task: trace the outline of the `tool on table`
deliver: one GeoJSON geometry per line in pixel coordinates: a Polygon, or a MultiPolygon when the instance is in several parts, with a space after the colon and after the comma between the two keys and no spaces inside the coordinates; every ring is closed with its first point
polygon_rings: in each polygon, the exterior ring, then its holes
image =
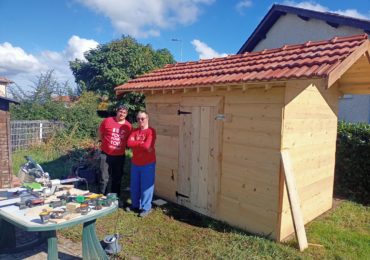
{"type": "Polygon", "coordinates": [[[70,183],[75,183],[83,181],[87,181],[83,178],[77,177],[65,179],[61,180],[62,179],[50,179],[49,173],[44,171],[42,167],[37,163],[29,156],[25,156],[26,163],[22,165],[18,173],[18,176],[24,186],[34,189],[42,189],[43,195],[48,196],[53,195],[60,185],[70,183]]]}

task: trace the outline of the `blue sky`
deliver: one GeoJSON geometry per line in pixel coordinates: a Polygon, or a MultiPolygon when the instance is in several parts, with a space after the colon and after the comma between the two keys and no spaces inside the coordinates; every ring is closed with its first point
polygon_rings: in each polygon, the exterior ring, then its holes
{"type": "Polygon", "coordinates": [[[239,0],[0,0],[0,76],[4,76],[25,88],[33,84],[37,76],[49,69],[54,69],[57,80],[73,83],[74,79],[69,69],[68,61],[76,58],[83,59],[83,52],[102,44],[118,39],[124,34],[134,36],[140,43],[150,44],[156,49],[165,48],[169,49],[177,61],[185,61],[222,56],[236,53],[270,8],[273,3],[286,4],[321,11],[329,11],[364,19],[370,19],[370,1],[366,0],[346,1],[334,0],[312,1],[295,1],[239,0]],[[171,41],[176,38],[180,41],[171,41]]]}

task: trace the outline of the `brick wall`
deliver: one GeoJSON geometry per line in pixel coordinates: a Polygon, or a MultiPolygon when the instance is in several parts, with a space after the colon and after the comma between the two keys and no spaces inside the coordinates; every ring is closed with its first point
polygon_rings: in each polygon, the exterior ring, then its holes
{"type": "Polygon", "coordinates": [[[10,125],[9,112],[1,110],[0,111],[0,188],[7,188],[11,186],[11,157],[9,144],[10,136],[10,125]]]}

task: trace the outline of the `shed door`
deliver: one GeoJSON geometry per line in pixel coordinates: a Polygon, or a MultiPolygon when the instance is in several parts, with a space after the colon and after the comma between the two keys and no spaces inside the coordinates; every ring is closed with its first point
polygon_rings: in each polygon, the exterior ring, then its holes
{"type": "Polygon", "coordinates": [[[217,116],[222,110],[223,106],[221,97],[214,97],[202,98],[195,97],[191,98],[183,98],[181,103],[179,112],[180,120],[179,147],[179,166],[177,192],[177,199],[178,203],[200,213],[207,215],[214,215],[217,205],[217,197],[219,189],[220,161],[220,146],[222,122],[217,120],[217,116]]]}

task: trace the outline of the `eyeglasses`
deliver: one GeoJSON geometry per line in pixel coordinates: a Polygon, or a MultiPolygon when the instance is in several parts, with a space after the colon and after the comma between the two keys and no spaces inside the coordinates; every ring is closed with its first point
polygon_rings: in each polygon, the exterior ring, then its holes
{"type": "Polygon", "coordinates": [[[145,117],[141,117],[143,118],[137,118],[137,121],[143,121],[147,118],[145,117]]]}

